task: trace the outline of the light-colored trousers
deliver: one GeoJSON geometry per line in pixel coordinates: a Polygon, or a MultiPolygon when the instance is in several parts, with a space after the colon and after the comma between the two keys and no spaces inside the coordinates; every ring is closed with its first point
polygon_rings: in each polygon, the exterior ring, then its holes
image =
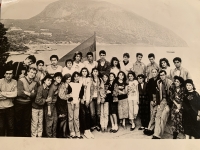
{"type": "Polygon", "coordinates": [[[169,115],[170,109],[168,105],[167,106],[167,102],[166,99],[162,99],[161,104],[160,102],[160,106],[157,107],[157,111],[155,121],[155,125],[154,136],[161,138],[164,132],[165,128],[169,115]]]}
{"type": "Polygon", "coordinates": [[[136,100],[128,100],[128,105],[129,115],[129,119],[134,119],[135,117],[133,116],[138,114],[139,107],[136,100]]]}
{"type": "Polygon", "coordinates": [[[155,106],[154,107],[151,101],[150,106],[150,113],[151,111],[150,121],[148,126],[148,130],[152,130],[150,131],[154,130],[155,126],[155,121],[157,110],[157,105],[155,106]]]}
{"type": "Polygon", "coordinates": [[[68,103],[68,113],[69,125],[70,135],[73,136],[80,136],[80,132],[79,127],[80,129],[79,114],[79,105],[80,105],[79,103],[77,104],[68,103]]]}
{"type": "Polygon", "coordinates": [[[43,109],[36,109],[32,108],[32,113],[31,128],[31,136],[34,137],[39,136],[37,137],[42,137],[43,127],[43,109]]]}
{"type": "Polygon", "coordinates": [[[108,120],[109,110],[109,103],[107,102],[102,103],[100,105],[101,109],[100,122],[101,128],[107,128],[108,124],[108,120]]]}

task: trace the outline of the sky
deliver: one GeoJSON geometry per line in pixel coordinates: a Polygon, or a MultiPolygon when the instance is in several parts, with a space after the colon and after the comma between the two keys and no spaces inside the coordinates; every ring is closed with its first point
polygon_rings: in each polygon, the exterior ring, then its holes
{"type": "MultiPolygon", "coordinates": [[[[151,21],[155,22],[164,26],[171,30],[181,37],[187,42],[189,46],[200,46],[200,18],[200,0],[103,0],[112,3],[121,7],[129,11],[131,11],[151,21]]],[[[3,1],[1,13],[1,19],[27,19],[32,17],[38,14],[49,4],[58,0],[1,0],[3,1]]],[[[102,1],[100,0],[94,0],[97,1],[102,1]]]]}

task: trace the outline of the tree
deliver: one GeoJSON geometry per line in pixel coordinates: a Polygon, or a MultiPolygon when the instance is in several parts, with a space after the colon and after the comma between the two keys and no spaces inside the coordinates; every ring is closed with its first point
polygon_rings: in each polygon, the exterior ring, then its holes
{"type": "Polygon", "coordinates": [[[9,43],[7,38],[6,36],[6,32],[7,30],[4,26],[4,24],[0,23],[0,77],[2,78],[4,74],[3,75],[4,71],[4,69],[8,56],[9,58],[9,54],[8,52],[10,47],[10,43],[9,43]]]}

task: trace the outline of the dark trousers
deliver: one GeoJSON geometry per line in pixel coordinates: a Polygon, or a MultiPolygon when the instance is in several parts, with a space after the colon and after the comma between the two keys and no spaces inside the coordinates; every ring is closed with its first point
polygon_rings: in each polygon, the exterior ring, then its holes
{"type": "Polygon", "coordinates": [[[14,136],[14,107],[9,107],[11,108],[0,109],[0,136],[14,136]]]}
{"type": "Polygon", "coordinates": [[[100,115],[101,113],[100,104],[97,104],[97,98],[96,98],[92,99],[92,100],[90,104],[91,119],[91,127],[95,127],[96,126],[100,127],[100,115]]]}
{"type": "Polygon", "coordinates": [[[15,135],[19,137],[30,137],[31,135],[31,121],[32,111],[32,107],[31,103],[24,104],[20,103],[19,104],[16,100],[15,104],[15,108],[14,106],[15,110],[15,135]]]}
{"type": "Polygon", "coordinates": [[[79,121],[80,119],[80,130],[83,134],[85,129],[86,130],[90,129],[90,116],[91,118],[90,112],[90,108],[88,107],[84,104],[80,104],[79,121]]]}

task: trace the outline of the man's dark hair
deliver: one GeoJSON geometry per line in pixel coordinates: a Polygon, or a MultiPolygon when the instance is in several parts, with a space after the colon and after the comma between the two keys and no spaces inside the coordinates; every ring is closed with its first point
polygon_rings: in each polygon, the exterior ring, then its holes
{"type": "Polygon", "coordinates": [[[87,56],[90,55],[93,57],[93,53],[92,52],[89,52],[88,51],[87,56]]]}
{"type": "Polygon", "coordinates": [[[175,57],[173,60],[173,62],[177,61],[182,62],[181,58],[179,57],[175,57]]]}
{"type": "Polygon", "coordinates": [[[30,55],[25,59],[30,59],[34,65],[35,61],[36,63],[36,57],[34,55],[30,55]]]}
{"type": "Polygon", "coordinates": [[[62,73],[60,72],[56,72],[53,77],[53,78],[60,77],[62,78],[62,73]]]}
{"type": "Polygon", "coordinates": [[[52,79],[53,80],[52,76],[48,74],[46,74],[46,75],[42,80],[42,82],[41,80],[42,84],[48,79],[52,79]]]}
{"type": "Polygon", "coordinates": [[[36,62],[36,66],[38,66],[41,62],[44,66],[44,61],[43,60],[39,60],[36,62]]]}
{"type": "Polygon", "coordinates": [[[153,57],[155,60],[155,55],[153,53],[149,53],[151,54],[148,54],[148,58],[149,58],[153,57]]]}
{"type": "Polygon", "coordinates": [[[106,54],[105,50],[100,50],[99,53],[99,55],[103,54],[107,55],[106,54]]]}
{"type": "Polygon", "coordinates": [[[58,62],[59,59],[57,55],[51,55],[50,60],[53,58],[56,58],[58,62]]]}
{"type": "Polygon", "coordinates": [[[5,66],[4,75],[7,71],[11,71],[12,70],[13,72],[13,67],[11,65],[7,65],[5,66]]]}
{"type": "Polygon", "coordinates": [[[141,53],[136,53],[136,57],[141,56],[143,57],[143,54],[141,53]]]}
{"type": "Polygon", "coordinates": [[[167,72],[164,70],[160,70],[159,75],[164,72],[165,75],[167,75],[167,72]]]}
{"type": "Polygon", "coordinates": [[[71,62],[73,66],[73,60],[72,59],[68,59],[65,61],[65,65],[67,65],[67,62],[71,62]]]}
{"type": "Polygon", "coordinates": [[[82,52],[78,51],[74,53],[73,60],[75,61],[76,56],[79,55],[80,55],[81,60],[82,58],[82,52]]]}
{"type": "Polygon", "coordinates": [[[137,80],[139,78],[143,78],[145,81],[145,75],[144,74],[140,74],[137,76],[137,80]]]}
{"type": "Polygon", "coordinates": [[[124,53],[123,56],[124,57],[130,58],[130,57],[129,53],[124,53]]]}

